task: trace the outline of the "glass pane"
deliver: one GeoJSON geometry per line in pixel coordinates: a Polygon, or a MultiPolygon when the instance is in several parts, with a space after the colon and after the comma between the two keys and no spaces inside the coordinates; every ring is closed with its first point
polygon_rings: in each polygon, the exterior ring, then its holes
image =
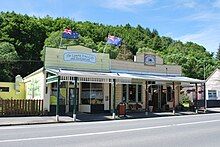
{"type": "Polygon", "coordinates": [[[125,84],[123,84],[122,92],[123,90],[122,94],[124,95],[122,95],[123,99],[122,100],[126,102],[127,98],[127,85],[125,84]]]}
{"type": "Polygon", "coordinates": [[[142,91],[141,93],[142,86],[140,85],[138,85],[138,102],[141,102],[142,100],[142,91]]]}
{"type": "Polygon", "coordinates": [[[129,85],[129,102],[136,102],[136,85],[129,85]]]}

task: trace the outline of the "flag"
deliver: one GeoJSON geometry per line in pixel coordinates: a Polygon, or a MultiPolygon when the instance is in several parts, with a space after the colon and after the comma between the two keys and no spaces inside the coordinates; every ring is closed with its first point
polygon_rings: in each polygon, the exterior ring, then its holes
{"type": "Polygon", "coordinates": [[[121,45],[122,41],[122,39],[121,38],[109,35],[108,36],[107,43],[110,44],[117,46],[121,45]]]}
{"type": "Polygon", "coordinates": [[[62,38],[71,39],[78,39],[79,37],[79,33],[75,32],[68,28],[67,29],[66,28],[62,34],[62,38]]]}

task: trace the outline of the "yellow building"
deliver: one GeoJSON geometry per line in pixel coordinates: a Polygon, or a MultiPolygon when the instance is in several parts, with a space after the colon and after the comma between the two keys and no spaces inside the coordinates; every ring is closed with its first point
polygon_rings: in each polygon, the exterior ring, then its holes
{"type": "Polygon", "coordinates": [[[15,83],[9,82],[0,82],[0,99],[24,99],[25,97],[25,86],[23,82],[21,81],[18,82],[17,80],[15,83]]]}
{"type": "Polygon", "coordinates": [[[73,46],[66,49],[50,48],[46,46],[45,53],[45,60],[44,67],[29,75],[23,79],[25,84],[26,94],[27,99],[44,99],[44,110],[48,110],[50,112],[55,112],[57,101],[57,92],[59,92],[59,111],[62,113],[72,113],[75,105],[76,111],[92,113],[108,111],[115,112],[116,107],[120,102],[124,102],[128,105],[125,107],[129,110],[149,111],[149,105],[153,107],[153,111],[170,110],[175,109],[179,102],[180,87],[182,83],[204,83],[204,81],[185,77],[182,76],[181,67],[177,65],[167,65],[163,64],[163,59],[155,54],[149,53],[135,55],[133,62],[114,60],[110,59],[108,54],[102,53],[95,53],[92,49],[81,46],[73,46]]]}

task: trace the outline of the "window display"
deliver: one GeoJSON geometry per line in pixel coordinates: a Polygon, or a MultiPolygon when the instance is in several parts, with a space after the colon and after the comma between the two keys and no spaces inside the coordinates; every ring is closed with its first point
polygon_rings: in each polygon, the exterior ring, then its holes
{"type": "Polygon", "coordinates": [[[103,104],[103,87],[101,83],[82,83],[81,101],[81,104],[103,104]]]}

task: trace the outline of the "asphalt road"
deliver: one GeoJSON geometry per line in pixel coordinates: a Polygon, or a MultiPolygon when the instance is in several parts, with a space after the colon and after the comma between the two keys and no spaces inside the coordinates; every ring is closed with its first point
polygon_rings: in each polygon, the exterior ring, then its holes
{"type": "Polygon", "coordinates": [[[220,147],[220,113],[217,114],[205,114],[197,115],[156,118],[137,119],[96,122],[86,122],[59,124],[34,125],[24,126],[18,126],[0,127],[0,147],[16,146],[23,147],[33,147],[37,146],[44,147],[51,147],[60,146],[64,147],[69,146],[73,147],[78,146],[87,146],[92,147],[105,146],[132,146],[139,147],[137,146],[162,147],[203,147],[220,147]]]}

